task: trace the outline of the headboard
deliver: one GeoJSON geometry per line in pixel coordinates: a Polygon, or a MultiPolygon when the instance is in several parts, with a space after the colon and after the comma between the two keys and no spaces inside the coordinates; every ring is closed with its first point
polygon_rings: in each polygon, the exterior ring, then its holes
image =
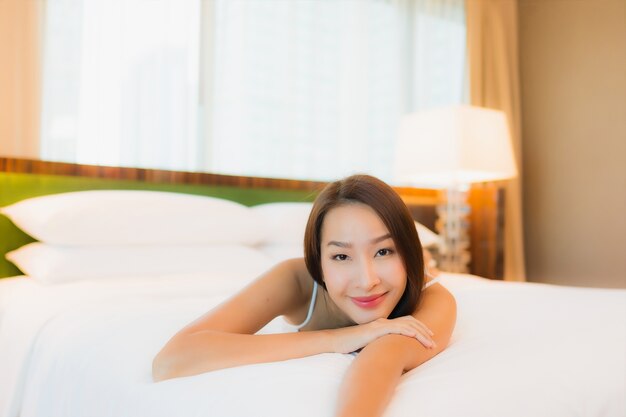
{"type": "MultiPolygon", "coordinates": [[[[317,193],[326,185],[322,182],[263,178],[135,168],[97,166],[0,157],[0,208],[24,199],[43,195],[83,190],[106,189],[134,189],[175,192],[211,196],[232,200],[250,206],[263,203],[281,201],[313,201],[317,193]]],[[[396,191],[401,195],[416,220],[434,230],[436,218],[436,207],[441,201],[440,193],[436,190],[395,187],[396,191]]],[[[498,248],[496,241],[497,233],[485,227],[470,228],[472,244],[472,272],[484,276],[497,278],[494,261],[485,262],[486,258],[493,259],[492,248],[498,248]]],[[[6,253],[35,240],[20,230],[7,218],[0,214],[0,278],[22,274],[19,270],[4,258],[6,253]]],[[[491,205],[485,204],[484,191],[477,194],[473,190],[472,216],[484,220],[485,209],[493,211],[491,205]]]]}

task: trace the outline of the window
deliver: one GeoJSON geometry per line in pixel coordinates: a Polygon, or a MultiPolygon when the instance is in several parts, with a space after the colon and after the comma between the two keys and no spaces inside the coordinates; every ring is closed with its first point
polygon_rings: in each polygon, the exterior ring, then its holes
{"type": "Polygon", "coordinates": [[[90,164],[197,170],[198,116],[199,76],[198,70],[200,33],[199,0],[55,0],[47,3],[45,21],[42,134],[42,158],[90,164]]]}
{"type": "Polygon", "coordinates": [[[119,0],[104,2],[98,0],[49,2],[46,31],[44,82],[43,158],[83,163],[203,171],[240,175],[328,180],[356,172],[367,172],[389,180],[396,128],[402,115],[422,108],[463,102],[465,62],[465,26],[462,0],[309,0],[287,1],[261,0],[119,0]]]}

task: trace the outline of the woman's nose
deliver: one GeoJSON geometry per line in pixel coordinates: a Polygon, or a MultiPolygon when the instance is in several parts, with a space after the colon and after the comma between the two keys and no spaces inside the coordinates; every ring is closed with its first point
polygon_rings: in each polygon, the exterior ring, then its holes
{"type": "Polygon", "coordinates": [[[368,260],[363,260],[361,263],[361,267],[359,271],[359,276],[358,283],[360,287],[367,291],[371,290],[373,288],[381,282],[378,274],[374,265],[372,261],[368,260]]]}

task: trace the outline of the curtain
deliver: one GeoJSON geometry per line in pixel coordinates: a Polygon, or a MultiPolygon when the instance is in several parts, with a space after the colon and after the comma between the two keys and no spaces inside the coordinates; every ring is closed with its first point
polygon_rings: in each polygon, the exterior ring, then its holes
{"type": "Polygon", "coordinates": [[[42,3],[38,1],[10,0],[2,0],[0,4],[0,77],[0,156],[6,156],[35,159],[39,157],[40,91],[40,67],[42,3]]]}
{"type": "Polygon", "coordinates": [[[518,39],[517,0],[466,0],[467,29],[467,46],[469,62],[470,92],[471,104],[501,110],[507,113],[519,175],[507,183],[505,201],[504,264],[504,280],[525,281],[525,273],[522,220],[521,181],[522,174],[520,89],[518,51],[518,39]]]}

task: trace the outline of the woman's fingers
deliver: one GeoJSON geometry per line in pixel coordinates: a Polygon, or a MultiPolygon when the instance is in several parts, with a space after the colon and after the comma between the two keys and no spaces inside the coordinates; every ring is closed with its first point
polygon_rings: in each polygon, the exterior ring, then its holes
{"type": "Polygon", "coordinates": [[[436,346],[436,344],[429,334],[422,327],[418,326],[414,323],[409,322],[399,326],[398,331],[400,334],[417,339],[423,345],[428,348],[432,348],[436,346]]]}
{"type": "Polygon", "coordinates": [[[434,334],[428,327],[418,320],[414,319],[415,320],[415,324],[418,326],[431,336],[435,335],[434,334]]]}
{"type": "Polygon", "coordinates": [[[420,334],[420,336],[416,337],[419,342],[426,347],[430,349],[434,348],[436,345],[436,344],[432,339],[428,338],[425,336],[420,334]]]}
{"type": "Polygon", "coordinates": [[[417,326],[422,329],[431,336],[435,335],[434,334],[425,324],[420,321],[409,315],[410,316],[404,316],[403,319],[417,326]]]}
{"type": "Polygon", "coordinates": [[[384,324],[382,326],[387,328],[386,332],[391,333],[397,333],[414,338],[427,348],[433,348],[437,345],[432,338],[434,334],[427,326],[412,316],[409,315],[390,320],[382,320],[378,323],[384,324]]]}
{"type": "Polygon", "coordinates": [[[415,336],[418,341],[419,341],[425,346],[429,348],[432,348],[436,346],[436,344],[432,338],[427,334],[421,331],[417,331],[415,336]]]}
{"type": "Polygon", "coordinates": [[[421,322],[417,320],[410,316],[412,318],[409,321],[415,330],[417,339],[424,345],[427,347],[432,348],[436,345],[432,337],[434,334],[430,329],[421,322]]]}
{"type": "Polygon", "coordinates": [[[415,338],[417,340],[423,345],[428,348],[431,348],[435,346],[435,342],[431,338],[429,335],[422,330],[418,328],[413,327],[409,327],[406,332],[403,332],[404,335],[415,338]]]}

